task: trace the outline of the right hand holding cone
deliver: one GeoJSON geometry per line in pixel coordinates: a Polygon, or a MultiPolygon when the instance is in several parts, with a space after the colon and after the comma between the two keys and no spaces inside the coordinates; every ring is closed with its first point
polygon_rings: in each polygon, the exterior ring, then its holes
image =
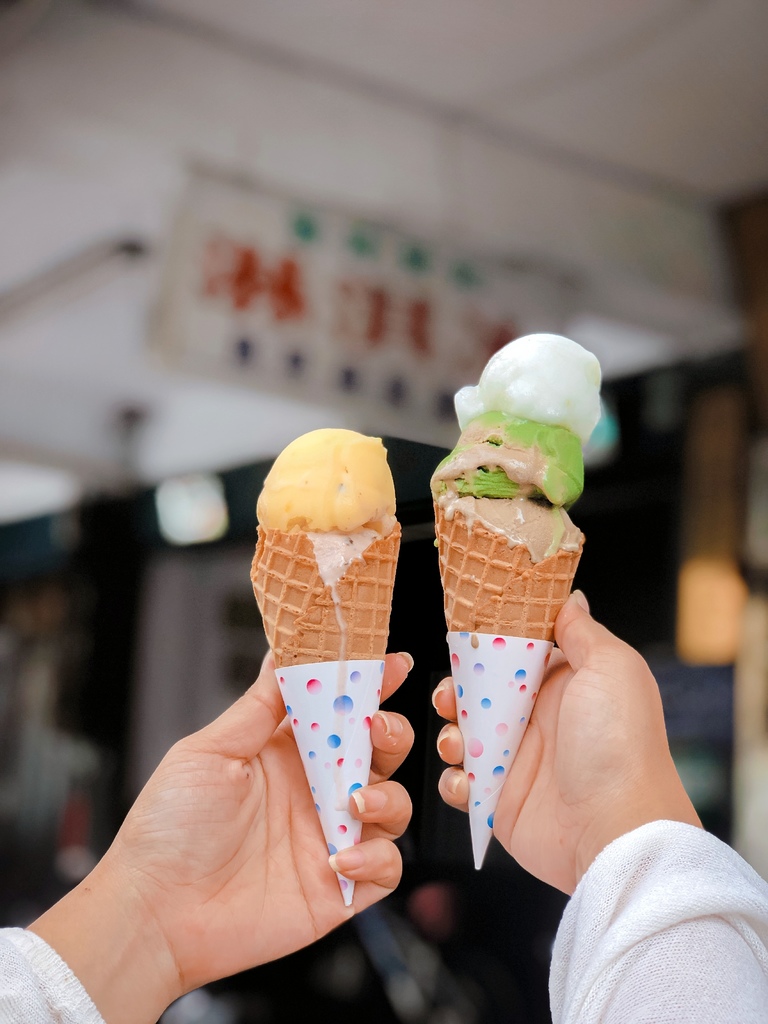
{"type": "MultiPolygon", "coordinates": [[[[505,782],[494,818],[494,834],[524,869],[569,894],[600,851],[614,839],[650,821],[665,819],[701,824],[679,778],[669,751],[658,686],[643,658],[592,618],[583,594],[574,592],[556,619],[555,634],[560,650],[554,651],[528,727],[505,782]]],[[[453,681],[443,680],[432,697],[438,713],[449,721],[438,738],[438,752],[449,765],[440,779],[440,794],[450,806],[467,809],[468,781],[462,767],[464,748],[457,722],[453,681]]]]}

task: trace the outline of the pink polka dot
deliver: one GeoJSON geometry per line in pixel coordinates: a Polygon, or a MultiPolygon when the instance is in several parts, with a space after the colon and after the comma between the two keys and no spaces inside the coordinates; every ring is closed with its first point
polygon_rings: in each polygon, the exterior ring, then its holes
{"type": "Polygon", "coordinates": [[[527,645],[527,650],[533,650],[535,646],[532,642],[529,642],[527,645]]]}
{"type": "Polygon", "coordinates": [[[331,764],[330,762],[326,762],[324,766],[326,770],[331,768],[331,764]]]}
{"type": "Polygon", "coordinates": [[[527,689],[527,685],[523,683],[519,687],[519,692],[521,693],[525,693],[527,689]]]}
{"type": "Polygon", "coordinates": [[[532,695],[532,701],[534,701],[537,697],[537,692],[534,692],[532,695]]]}
{"type": "Polygon", "coordinates": [[[470,782],[474,782],[475,781],[475,777],[474,773],[470,772],[467,775],[467,777],[470,782]]]}
{"type": "Polygon", "coordinates": [[[491,788],[489,787],[485,787],[484,789],[484,793],[488,796],[491,792],[491,788]]]}
{"type": "Polygon", "coordinates": [[[475,757],[479,757],[482,755],[484,748],[483,743],[477,738],[471,738],[468,743],[467,750],[470,756],[475,757]]]}
{"type": "Polygon", "coordinates": [[[462,709],[460,713],[462,719],[466,719],[468,715],[467,711],[463,709],[462,709]]]}
{"type": "Polygon", "coordinates": [[[350,725],[354,725],[356,720],[354,717],[350,717],[348,720],[348,722],[350,725]]]}
{"type": "Polygon", "coordinates": [[[318,731],[320,727],[319,723],[317,722],[312,722],[310,727],[312,731],[318,731]]]}
{"type": "Polygon", "coordinates": [[[347,831],[347,826],[343,824],[341,824],[337,827],[337,831],[341,834],[345,834],[347,831]]]}
{"type": "Polygon", "coordinates": [[[281,675],[277,677],[280,684],[284,684],[285,682],[285,680],[283,676],[281,675]]]}
{"type": "Polygon", "coordinates": [[[339,758],[336,763],[338,767],[341,767],[342,766],[344,762],[344,758],[342,757],[343,758],[339,758]]]}
{"type": "Polygon", "coordinates": [[[377,696],[380,697],[381,693],[381,688],[377,689],[377,696]]]}
{"type": "Polygon", "coordinates": [[[361,768],[363,763],[361,758],[357,758],[354,763],[356,768],[361,768]]]}
{"type": "Polygon", "coordinates": [[[506,646],[506,640],[502,637],[495,637],[492,642],[492,646],[497,649],[504,649],[506,646]]]}
{"type": "Polygon", "coordinates": [[[363,838],[359,834],[354,837],[353,845],[357,845],[361,843],[361,839],[363,838]]]}
{"type": "Polygon", "coordinates": [[[293,718],[293,725],[294,727],[298,726],[299,723],[297,718],[293,718]]]}
{"type": "Polygon", "coordinates": [[[508,725],[503,722],[497,725],[495,729],[496,734],[500,736],[505,735],[508,731],[508,725]]]}
{"type": "Polygon", "coordinates": [[[363,719],[362,725],[365,730],[370,730],[371,726],[371,717],[367,716],[363,719]]]}
{"type": "Polygon", "coordinates": [[[316,694],[320,693],[322,689],[322,685],[319,679],[313,678],[307,682],[306,687],[307,691],[312,694],[316,694]]]}
{"type": "Polygon", "coordinates": [[[456,653],[451,653],[451,661],[452,667],[457,668],[460,664],[460,659],[456,653]]]}
{"type": "Polygon", "coordinates": [[[339,876],[339,881],[340,889],[345,892],[348,887],[348,883],[344,878],[340,877],[339,876]]]}

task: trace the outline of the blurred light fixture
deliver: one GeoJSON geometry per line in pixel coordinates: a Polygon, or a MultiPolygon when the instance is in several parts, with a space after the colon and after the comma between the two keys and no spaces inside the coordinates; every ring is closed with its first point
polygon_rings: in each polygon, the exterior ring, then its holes
{"type": "Polygon", "coordinates": [[[174,545],[185,545],[215,541],[225,535],[229,525],[228,508],[221,479],[217,474],[201,473],[187,475],[168,479],[159,484],[155,492],[155,501],[160,532],[165,540],[174,545]]]}
{"type": "Polygon", "coordinates": [[[620,427],[613,400],[609,396],[604,394],[601,398],[601,417],[583,449],[585,468],[595,468],[609,464],[618,454],[620,443],[620,427]]]}
{"type": "Polygon", "coordinates": [[[747,597],[747,587],[735,559],[713,555],[687,558],[681,567],[678,580],[678,601],[676,646],[679,658],[689,664],[726,665],[735,662],[740,645],[743,615],[747,597]]]}
{"type": "Polygon", "coordinates": [[[65,511],[76,505],[82,497],[81,481],[74,474],[54,468],[3,460],[0,464],[0,523],[9,523],[65,511]]]}

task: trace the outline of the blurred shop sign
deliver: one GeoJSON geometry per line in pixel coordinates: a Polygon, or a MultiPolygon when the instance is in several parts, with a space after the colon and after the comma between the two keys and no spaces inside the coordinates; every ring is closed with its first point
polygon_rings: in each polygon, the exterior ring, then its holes
{"type": "Polygon", "coordinates": [[[152,344],[168,363],[183,370],[334,405],[344,403],[365,408],[371,426],[380,422],[376,414],[396,411],[398,417],[454,427],[453,394],[462,385],[475,382],[490,355],[513,337],[534,330],[562,330],[569,308],[572,286],[556,272],[538,267],[520,266],[335,210],[312,205],[208,174],[194,173],[184,197],[169,248],[152,344]]]}

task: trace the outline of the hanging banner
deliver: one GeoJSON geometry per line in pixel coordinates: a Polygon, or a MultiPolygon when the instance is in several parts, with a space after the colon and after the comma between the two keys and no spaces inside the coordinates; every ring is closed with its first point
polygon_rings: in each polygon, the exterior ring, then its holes
{"type": "Polygon", "coordinates": [[[166,361],[180,369],[335,406],[346,403],[365,408],[367,429],[391,429],[392,417],[422,426],[422,439],[440,442],[439,428],[455,433],[454,395],[459,387],[476,381],[490,355],[513,337],[536,330],[562,330],[566,289],[553,275],[511,268],[498,258],[488,258],[347,213],[308,204],[213,176],[196,173],[189,184],[172,236],[152,343],[166,361]]]}

